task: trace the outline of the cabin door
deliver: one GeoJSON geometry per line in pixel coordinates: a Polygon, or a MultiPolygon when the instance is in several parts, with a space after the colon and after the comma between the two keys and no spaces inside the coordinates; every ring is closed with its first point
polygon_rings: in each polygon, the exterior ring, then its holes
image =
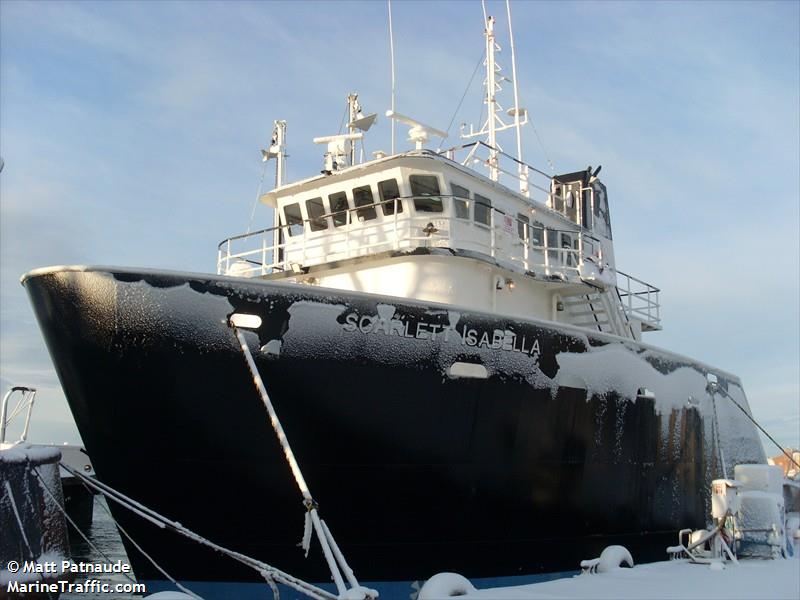
{"type": "Polygon", "coordinates": [[[498,210],[493,211],[494,222],[493,225],[494,249],[494,258],[500,262],[509,262],[512,257],[518,256],[519,252],[516,246],[517,226],[515,218],[498,210]]]}

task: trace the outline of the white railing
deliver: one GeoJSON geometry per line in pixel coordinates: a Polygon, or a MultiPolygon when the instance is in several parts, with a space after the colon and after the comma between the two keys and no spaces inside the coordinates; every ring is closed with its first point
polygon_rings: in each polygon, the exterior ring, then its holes
{"type": "Polygon", "coordinates": [[[0,444],[6,443],[6,433],[8,424],[18,415],[26,410],[22,432],[18,441],[22,442],[26,441],[28,433],[32,411],[37,390],[36,389],[23,386],[14,386],[5,394],[0,405],[0,444]],[[20,392],[20,397],[16,405],[9,414],[8,408],[10,399],[16,392],[20,392]]]}
{"type": "MultiPolygon", "coordinates": [[[[527,163],[523,162],[501,150],[497,149],[482,141],[455,146],[439,152],[439,154],[470,168],[481,165],[491,169],[491,151],[495,150],[496,161],[495,166],[500,176],[507,176],[516,181],[525,195],[574,221],[572,216],[567,214],[567,199],[554,193],[551,188],[553,176],[527,163]],[[559,210],[555,207],[559,204],[563,207],[559,210]]],[[[585,188],[580,191],[586,191],[593,194],[593,189],[585,188]]]]}
{"type": "MultiPolygon", "coordinates": [[[[412,250],[418,248],[446,248],[480,254],[494,258],[498,263],[510,269],[565,281],[579,281],[584,260],[590,256],[598,265],[602,259],[601,245],[596,238],[575,230],[559,230],[529,223],[488,206],[489,224],[451,216],[453,210],[444,207],[444,213],[429,212],[410,214],[409,209],[415,197],[404,197],[364,207],[358,207],[308,220],[292,225],[269,228],[228,238],[218,245],[217,273],[251,277],[286,271],[302,273],[307,267],[389,251],[412,250]],[[375,210],[379,215],[374,219],[362,221],[356,217],[363,210],[375,210]],[[393,214],[381,215],[383,204],[393,204],[393,214]],[[316,232],[312,230],[312,221],[319,223],[324,220],[326,228],[316,232]],[[338,227],[331,226],[336,219],[344,223],[338,227]],[[302,231],[291,235],[292,229],[300,227],[302,231]]],[[[443,200],[453,197],[439,196],[443,200]]]]}
{"type": "Polygon", "coordinates": [[[617,270],[617,290],[620,301],[620,306],[629,318],[635,318],[641,321],[652,329],[661,329],[660,305],[659,296],[661,290],[639,279],[617,270]]]}
{"type": "MultiPolygon", "coordinates": [[[[585,276],[604,264],[600,241],[583,231],[553,229],[524,221],[488,206],[489,224],[453,217],[454,207],[443,206],[443,212],[411,213],[414,197],[405,197],[324,215],[295,224],[264,229],[231,237],[218,245],[217,273],[245,277],[259,277],[280,272],[288,272],[298,275],[306,273],[309,267],[385,252],[412,251],[419,248],[443,248],[493,258],[500,266],[546,279],[574,283],[586,282],[585,276]],[[366,210],[375,210],[375,219],[359,220],[358,213],[366,210]],[[393,204],[393,214],[383,215],[383,205],[393,204]],[[327,226],[319,231],[312,231],[312,220],[327,226]],[[292,236],[292,228],[303,229],[292,236]],[[332,226],[335,221],[341,222],[340,227],[332,226]]],[[[630,318],[636,318],[653,329],[661,329],[659,289],[643,281],[605,265],[604,286],[616,285],[620,309],[630,318]]],[[[438,196],[443,200],[452,200],[453,196],[438,196]]]]}

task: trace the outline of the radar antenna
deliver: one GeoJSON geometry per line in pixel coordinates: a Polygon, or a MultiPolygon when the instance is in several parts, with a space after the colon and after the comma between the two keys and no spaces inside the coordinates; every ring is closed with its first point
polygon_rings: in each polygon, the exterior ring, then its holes
{"type": "Polygon", "coordinates": [[[447,133],[392,110],[387,110],[385,114],[390,119],[410,126],[408,141],[414,142],[417,150],[423,149],[424,145],[431,136],[444,139],[448,137],[447,133]]]}
{"type": "MultiPolygon", "coordinates": [[[[325,163],[322,173],[328,175],[349,166],[357,164],[356,155],[356,142],[364,139],[364,133],[369,130],[376,120],[378,114],[374,113],[365,116],[358,101],[358,94],[354,92],[347,95],[348,133],[342,134],[312,138],[315,144],[327,144],[327,151],[324,156],[325,163]]],[[[360,160],[359,162],[363,162],[364,147],[362,142],[360,160]]]]}
{"type": "Polygon", "coordinates": [[[324,166],[322,173],[327,175],[347,167],[350,159],[354,154],[354,142],[363,138],[363,132],[318,137],[312,139],[315,144],[327,144],[327,151],[324,156],[324,166]]]}

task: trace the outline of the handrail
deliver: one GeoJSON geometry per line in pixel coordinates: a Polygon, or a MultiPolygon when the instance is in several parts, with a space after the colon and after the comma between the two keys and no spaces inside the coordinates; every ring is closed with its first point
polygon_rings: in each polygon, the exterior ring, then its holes
{"type": "Polygon", "coordinates": [[[525,167],[552,180],[554,179],[554,177],[515,157],[498,148],[496,148],[483,141],[478,141],[454,146],[440,151],[438,153],[447,157],[454,156],[455,152],[459,150],[464,150],[476,146],[482,146],[490,150],[492,150],[516,163],[517,165],[525,167]]]}
{"type": "Polygon", "coordinates": [[[617,270],[617,290],[620,300],[620,306],[627,315],[641,320],[650,326],[657,329],[661,329],[660,304],[659,297],[660,289],[642,280],[623,272],[617,270]],[[633,287],[634,283],[639,287],[633,287]]]}
{"type": "Polygon", "coordinates": [[[556,229],[537,222],[531,223],[490,205],[485,205],[490,215],[489,224],[478,223],[471,219],[462,219],[443,212],[398,213],[400,201],[437,198],[456,198],[469,202],[477,201],[449,194],[440,194],[435,196],[404,196],[322,215],[313,219],[305,219],[292,225],[280,225],[230,237],[218,244],[217,271],[221,273],[229,272],[234,262],[247,263],[247,267],[236,270],[239,275],[265,275],[275,270],[286,271],[296,262],[300,265],[321,264],[329,260],[328,255],[336,255],[336,260],[376,252],[382,247],[395,250],[401,247],[450,247],[478,251],[512,264],[522,271],[540,271],[546,276],[579,281],[580,267],[587,255],[603,256],[598,238],[577,229],[556,229]],[[361,221],[353,218],[353,213],[391,203],[395,204],[394,214],[377,220],[361,221]],[[345,223],[332,227],[329,220],[325,230],[311,231],[309,223],[346,214],[345,223]],[[258,249],[238,248],[245,240],[259,240],[258,249]],[[270,237],[279,230],[283,241],[276,246],[270,237]],[[303,226],[302,234],[290,235],[290,228],[303,226]],[[568,235],[571,245],[565,248],[563,235],[568,235]],[[444,233],[432,225],[434,221],[445,228],[444,233]],[[358,237],[355,249],[350,243],[353,236],[358,237]],[[454,225],[463,236],[452,235],[454,225]],[[533,244],[535,236],[541,239],[541,244],[533,244]],[[379,239],[366,240],[367,235],[379,239]],[[543,261],[530,260],[539,256],[543,261]]]}
{"type": "MultiPolygon", "coordinates": [[[[228,237],[220,242],[217,247],[220,251],[224,245],[230,242],[276,231],[280,229],[287,230],[295,225],[309,226],[311,222],[334,217],[339,215],[348,214],[347,222],[339,226],[328,227],[324,230],[314,231],[311,235],[316,235],[326,230],[334,232],[355,223],[362,224],[358,219],[354,220],[350,215],[356,212],[390,203],[395,203],[394,217],[399,213],[396,209],[397,201],[438,198],[456,199],[486,207],[493,212],[512,218],[516,224],[521,223],[531,228],[541,228],[549,231],[574,235],[580,234],[585,237],[599,243],[598,238],[584,231],[579,231],[577,224],[575,229],[558,229],[547,227],[542,224],[536,225],[528,221],[524,221],[490,204],[471,198],[467,198],[451,194],[439,194],[427,196],[400,196],[396,198],[375,202],[371,204],[355,207],[350,207],[345,210],[327,213],[314,218],[303,219],[301,223],[278,225],[228,237]]],[[[467,219],[449,216],[443,217],[436,217],[437,214],[444,214],[444,210],[442,213],[432,212],[423,214],[434,216],[424,216],[420,214],[403,218],[412,219],[417,218],[421,219],[456,220],[460,222],[467,222],[467,219]]],[[[489,224],[477,223],[481,227],[488,228],[489,224]]],[[[289,236],[289,238],[301,236],[289,236]]]]}
{"type": "MultiPolygon", "coordinates": [[[[471,162],[481,162],[500,173],[504,174],[521,183],[525,191],[520,193],[531,202],[544,207],[574,222],[574,215],[568,214],[576,209],[579,213],[582,209],[576,206],[570,210],[568,206],[568,197],[555,193],[553,185],[556,180],[554,176],[543,171],[483,141],[475,141],[467,144],[457,145],[437,153],[464,166],[471,162]],[[494,153],[496,162],[492,165],[491,158],[477,157],[476,150],[484,148],[494,153]],[[456,152],[469,149],[465,160],[459,161],[456,157],[456,152]],[[510,161],[516,168],[504,168],[497,158],[510,161]],[[537,191],[544,195],[544,201],[535,199],[531,191],[537,191]],[[538,176],[545,179],[543,183],[539,184],[529,175],[538,176]],[[562,209],[556,208],[560,202],[562,209]]],[[[594,205],[594,189],[590,186],[579,189],[581,195],[586,192],[590,193],[592,209],[594,205]]],[[[580,195],[576,200],[579,206],[582,201],[580,195]]]]}
{"type": "MultiPolygon", "coordinates": [[[[662,290],[642,280],[621,271],[617,270],[616,272],[620,275],[629,279],[644,286],[651,288],[650,292],[661,292],[662,290]]],[[[643,292],[636,292],[639,294],[643,292]]]]}
{"type": "Polygon", "coordinates": [[[578,284],[584,281],[583,277],[596,277],[598,267],[605,285],[615,285],[619,301],[617,307],[629,317],[634,317],[654,328],[660,328],[660,289],[603,263],[602,244],[598,238],[576,225],[574,229],[558,229],[517,217],[491,205],[485,205],[489,213],[489,224],[476,222],[473,218],[457,218],[452,208],[443,207],[443,212],[399,211],[402,202],[425,198],[456,199],[473,203],[483,203],[451,194],[439,194],[434,196],[403,196],[301,220],[291,225],[284,224],[230,237],[218,244],[217,273],[244,276],[263,276],[271,273],[293,271],[299,275],[307,267],[380,252],[423,247],[444,248],[477,252],[494,258],[510,269],[539,276],[578,284]],[[376,219],[360,220],[353,213],[371,209],[378,213],[376,219]],[[311,222],[326,222],[325,230],[312,231],[311,222]],[[379,207],[394,203],[394,214],[384,214],[379,207]],[[292,227],[303,227],[302,233],[289,234],[292,227]],[[337,216],[344,222],[337,226],[332,223],[337,216]],[[275,236],[283,240],[276,245],[275,236]]]}
{"type": "Polygon", "coordinates": [[[23,386],[14,386],[5,394],[0,405],[0,444],[5,443],[6,430],[9,422],[18,414],[23,411],[26,403],[27,405],[27,411],[22,432],[19,441],[22,442],[26,440],[29,428],[32,411],[37,389],[23,386]],[[13,411],[8,416],[8,405],[10,397],[16,392],[22,392],[21,397],[13,411]]]}

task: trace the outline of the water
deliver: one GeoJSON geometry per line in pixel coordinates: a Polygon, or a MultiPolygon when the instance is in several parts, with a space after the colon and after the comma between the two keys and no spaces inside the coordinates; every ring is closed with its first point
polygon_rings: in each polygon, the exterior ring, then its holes
{"type": "MultiPolygon", "coordinates": [[[[93,549],[80,535],[70,532],[71,559],[76,563],[89,563],[108,564],[119,560],[126,564],[130,564],[115,524],[109,513],[105,499],[97,495],[94,501],[93,522],[90,531],[84,532],[98,550],[93,549]]],[[[142,594],[111,592],[113,593],[63,593],[60,598],[67,600],[85,600],[89,598],[118,599],[129,600],[142,598],[142,594]]],[[[104,583],[111,585],[130,583],[136,579],[133,573],[129,573],[131,579],[126,578],[126,574],[110,573],[84,574],[77,574],[75,581],[79,582],[88,579],[96,579],[104,583]]]]}

